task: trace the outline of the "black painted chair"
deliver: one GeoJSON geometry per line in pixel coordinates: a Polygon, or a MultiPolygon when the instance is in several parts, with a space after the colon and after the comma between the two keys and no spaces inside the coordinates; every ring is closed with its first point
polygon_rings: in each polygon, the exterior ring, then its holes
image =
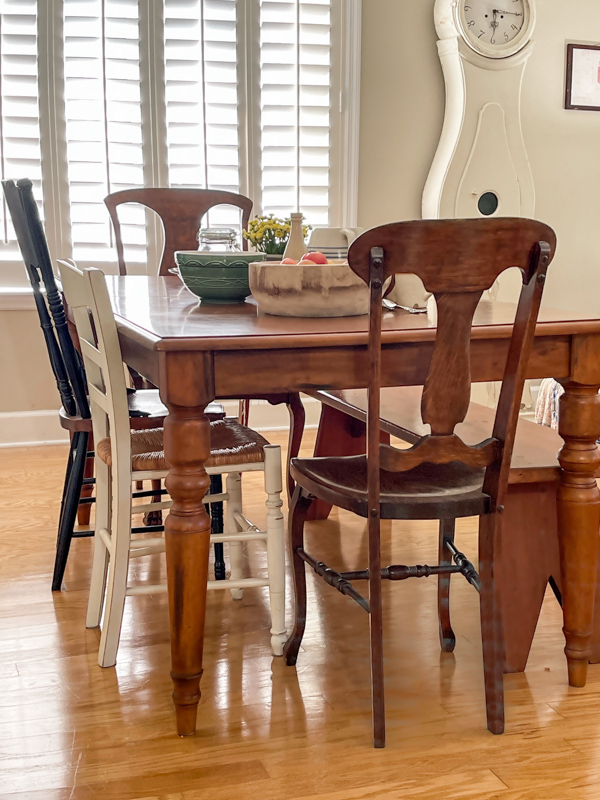
{"type": "MultiPolygon", "coordinates": [[[[86,460],[93,457],[93,452],[88,451],[92,429],[90,411],[86,394],[86,383],[81,358],[74,345],[61,296],[56,283],[46,240],[30,180],[24,179],[16,182],[9,180],[2,182],[4,193],[28,276],[32,287],[35,303],[62,405],[59,413],[61,426],[70,433],[70,447],[60,509],[56,553],[52,583],[52,591],[60,591],[72,539],[93,536],[93,530],[73,531],[80,504],[90,505],[95,500],[90,496],[82,496],[82,489],[88,495],[94,481],[93,477],[84,478],[86,460]]],[[[129,401],[132,428],[140,429],[162,427],[167,410],[160,401],[157,390],[145,390],[130,394],[129,401]]],[[[224,415],[216,408],[216,418],[224,415]]],[[[157,529],[149,526],[141,530],[147,531],[157,529]]]]}

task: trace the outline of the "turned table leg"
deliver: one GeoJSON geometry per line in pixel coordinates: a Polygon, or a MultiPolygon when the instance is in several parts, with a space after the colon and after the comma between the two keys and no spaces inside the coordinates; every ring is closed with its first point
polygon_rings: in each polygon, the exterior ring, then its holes
{"type": "Polygon", "coordinates": [[[174,503],[165,522],[166,555],[171,641],[171,675],[174,686],[173,698],[175,703],[178,734],[183,736],[195,733],[202,671],[202,661],[210,539],[210,520],[202,500],[208,489],[210,481],[203,467],[210,454],[210,426],[202,408],[177,407],[168,403],[169,413],[164,426],[164,441],[165,455],[171,469],[165,483],[174,503]]]}
{"type": "Polygon", "coordinates": [[[596,583],[600,518],[600,493],[594,475],[600,464],[600,454],[596,442],[600,432],[600,398],[597,384],[587,385],[570,381],[562,381],[566,393],[560,398],[559,413],[559,432],[565,443],[558,456],[562,471],[558,493],[558,522],[564,625],[569,681],[571,686],[582,687],[586,684],[587,666],[590,656],[596,583]]]}

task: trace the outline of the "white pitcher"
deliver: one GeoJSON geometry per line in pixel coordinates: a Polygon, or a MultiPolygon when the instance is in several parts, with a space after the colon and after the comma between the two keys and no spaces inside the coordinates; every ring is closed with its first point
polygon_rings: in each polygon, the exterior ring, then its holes
{"type": "Polygon", "coordinates": [[[314,251],[318,250],[329,256],[336,254],[346,255],[350,245],[358,235],[365,230],[359,227],[351,228],[340,228],[324,227],[313,229],[309,240],[308,249],[314,251]]]}

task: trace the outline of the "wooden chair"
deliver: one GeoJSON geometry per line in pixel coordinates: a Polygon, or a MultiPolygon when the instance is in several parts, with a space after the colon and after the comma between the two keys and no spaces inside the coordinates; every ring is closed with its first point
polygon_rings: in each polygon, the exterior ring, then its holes
{"type": "MultiPolygon", "coordinates": [[[[520,417],[517,426],[504,505],[503,548],[497,553],[495,571],[496,585],[503,624],[505,673],[521,672],[525,670],[548,582],[560,604],[561,587],[557,511],[557,492],[560,485],[560,468],[557,455],[564,443],[556,430],[520,417]]],[[[314,452],[315,456],[359,455],[366,452],[367,389],[317,390],[308,393],[323,404],[314,452]]],[[[416,386],[382,387],[380,405],[382,438],[393,436],[413,445],[428,432],[420,415],[421,387],[416,386]]],[[[471,401],[465,420],[457,425],[455,432],[468,444],[477,444],[493,428],[495,410],[471,401]]],[[[591,663],[600,662],[600,583],[597,588],[591,663]]],[[[327,519],[332,506],[319,500],[312,503],[310,519],[327,519]]],[[[446,650],[452,649],[453,633],[449,636],[440,625],[440,640],[447,638],[446,650]]],[[[438,613],[440,623],[450,612],[440,606],[438,613]]],[[[450,599],[445,592],[439,603],[450,599]]]]}
{"type": "MultiPolygon", "coordinates": [[[[72,263],[58,262],[68,303],[73,310],[86,370],[96,449],[97,498],[95,547],[87,620],[87,627],[98,627],[104,610],[98,663],[107,668],[115,663],[126,595],[166,591],[166,586],[128,585],[129,558],[164,551],[164,537],[142,539],[136,545],[131,542],[131,514],[170,507],[170,501],[131,507],[131,485],[133,481],[165,478],[168,471],[162,444],[162,430],[130,431],[127,414],[126,393],[118,336],[103,273],[93,268],[80,272],[72,263]]],[[[230,418],[211,423],[211,456],[206,466],[209,474],[227,474],[227,492],[205,498],[206,503],[226,501],[226,531],[218,540],[229,543],[231,577],[227,581],[208,581],[208,589],[230,588],[235,599],[240,598],[244,588],[268,586],[271,612],[271,645],[275,655],[281,655],[285,638],[285,547],[281,506],[282,477],[280,448],[270,444],[260,435],[230,418]],[[241,472],[264,471],[267,513],[266,531],[261,531],[243,516],[241,504],[241,472]],[[268,578],[246,578],[242,576],[242,542],[257,540],[266,541],[268,578]]]]}
{"type": "MultiPolygon", "coordinates": [[[[370,285],[370,301],[367,439],[367,455],[291,460],[291,475],[297,483],[289,514],[296,604],[294,629],[284,649],[287,664],[295,665],[306,624],[305,563],[343,594],[352,598],[370,614],[374,746],[385,746],[381,579],[399,580],[437,574],[441,609],[447,608],[448,574],[459,571],[480,593],[484,671],[488,729],[495,734],[504,731],[502,630],[494,580],[494,552],[502,538],[504,504],[525,370],[532,343],[547,268],[554,254],[555,235],[547,225],[529,220],[505,218],[497,219],[422,221],[384,225],[362,234],[349,249],[350,267],[370,285]],[[381,345],[382,287],[386,278],[398,273],[416,273],[436,299],[438,318],[437,330],[422,395],[421,417],[431,430],[405,451],[380,442],[380,386],[392,383],[402,366],[394,363],[381,345]],[[455,427],[465,419],[470,401],[471,326],[474,312],[482,294],[505,269],[516,266],[521,269],[523,284],[509,347],[498,407],[491,436],[475,445],[466,444],[455,432],[455,427]],[[317,497],[368,519],[368,569],[339,574],[303,550],[303,528],[309,507],[317,497]],[[439,563],[436,567],[393,565],[382,569],[380,554],[380,519],[439,519],[439,563]],[[455,518],[479,515],[479,572],[454,546],[455,518]],[[368,580],[368,598],[361,595],[351,582],[368,580]]],[[[442,648],[452,649],[450,618],[442,616],[442,648]]]]}
{"type": "MultiPolygon", "coordinates": [[[[242,210],[242,229],[247,228],[253,204],[252,200],[240,194],[212,189],[163,188],[150,187],[124,190],[110,194],[104,199],[113,225],[120,275],[127,275],[120,221],[117,210],[123,204],[136,203],[152,210],[159,216],[163,227],[164,243],[158,275],[167,275],[174,264],[174,253],[178,250],[196,250],[198,246],[197,235],[202,219],[211,208],[220,205],[232,205],[242,210]]],[[[215,578],[225,579],[225,566],[221,544],[215,544],[215,578]]],[[[222,509],[216,503],[212,508],[212,521],[214,533],[222,530],[222,509]]],[[[238,418],[242,425],[248,425],[250,401],[245,399],[240,401],[238,418]]],[[[211,480],[213,491],[222,491],[222,478],[216,474],[211,480]]],[[[242,247],[247,251],[248,243],[244,238],[242,247]]]]}
{"type": "MultiPolygon", "coordinates": [[[[253,204],[250,199],[242,195],[230,192],[206,189],[168,188],[140,188],[120,191],[108,195],[104,201],[108,209],[114,228],[120,275],[127,274],[120,223],[116,208],[125,203],[138,203],[154,211],[159,217],[162,223],[164,232],[164,244],[159,271],[160,276],[168,275],[168,270],[174,266],[174,252],[178,250],[194,250],[198,249],[197,234],[202,219],[209,210],[218,205],[234,205],[242,210],[242,227],[247,228],[253,204]]],[[[247,243],[245,239],[242,246],[247,250],[247,243]]]]}
{"type": "MultiPolygon", "coordinates": [[[[31,180],[23,179],[16,182],[10,180],[2,182],[4,193],[31,286],[53,372],[62,403],[59,415],[61,426],[70,433],[70,448],[61,503],[52,587],[52,591],[60,591],[72,538],[93,536],[93,531],[73,531],[78,509],[89,508],[94,499],[91,495],[94,480],[91,476],[84,478],[87,458],[94,455],[87,450],[91,443],[92,422],[86,392],[85,377],[81,359],[73,344],[63,303],[55,281],[46,239],[33,193],[31,180]]],[[[128,395],[130,426],[147,428],[162,426],[166,410],[160,401],[157,390],[150,390],[128,395]]]]}
{"type": "MultiPolygon", "coordinates": [[[[222,204],[237,206],[242,210],[242,227],[246,230],[253,205],[252,200],[240,194],[208,189],[159,188],[126,189],[109,195],[104,200],[110,215],[114,229],[120,275],[127,275],[127,267],[124,257],[124,250],[117,208],[125,203],[138,203],[152,210],[160,217],[164,232],[164,245],[158,275],[167,275],[170,268],[174,266],[174,253],[178,250],[197,249],[198,244],[196,236],[202,219],[209,209],[222,204]]],[[[304,411],[297,394],[266,398],[270,403],[286,403],[290,416],[290,444],[294,442],[304,425],[304,411]]],[[[225,565],[222,546],[216,539],[214,570],[216,579],[225,579],[225,565]]],[[[211,505],[212,531],[216,534],[223,530],[223,515],[219,503],[211,505]]],[[[239,401],[238,421],[243,425],[249,425],[250,399],[246,398],[239,401]]],[[[211,479],[211,491],[217,493],[222,492],[222,478],[216,473],[211,479]]],[[[249,243],[243,239],[243,247],[246,251],[249,243]]]]}

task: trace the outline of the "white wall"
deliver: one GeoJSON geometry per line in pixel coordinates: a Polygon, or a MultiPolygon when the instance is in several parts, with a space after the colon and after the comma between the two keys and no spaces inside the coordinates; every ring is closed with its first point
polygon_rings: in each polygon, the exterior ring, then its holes
{"type": "MultiPolygon", "coordinates": [[[[600,206],[600,112],[567,111],[563,108],[566,41],[594,43],[600,39],[600,3],[596,0],[537,0],[537,25],[534,37],[536,44],[525,74],[522,111],[524,135],[536,187],[536,216],[556,228],[559,244],[556,258],[550,269],[544,304],[559,308],[578,309],[595,316],[600,314],[600,257],[596,243],[600,206]]],[[[438,140],[442,122],[444,102],[443,80],[437,52],[433,16],[434,0],[409,3],[396,0],[363,0],[363,23],[359,224],[369,226],[393,220],[419,217],[422,190],[438,140]]]]}

